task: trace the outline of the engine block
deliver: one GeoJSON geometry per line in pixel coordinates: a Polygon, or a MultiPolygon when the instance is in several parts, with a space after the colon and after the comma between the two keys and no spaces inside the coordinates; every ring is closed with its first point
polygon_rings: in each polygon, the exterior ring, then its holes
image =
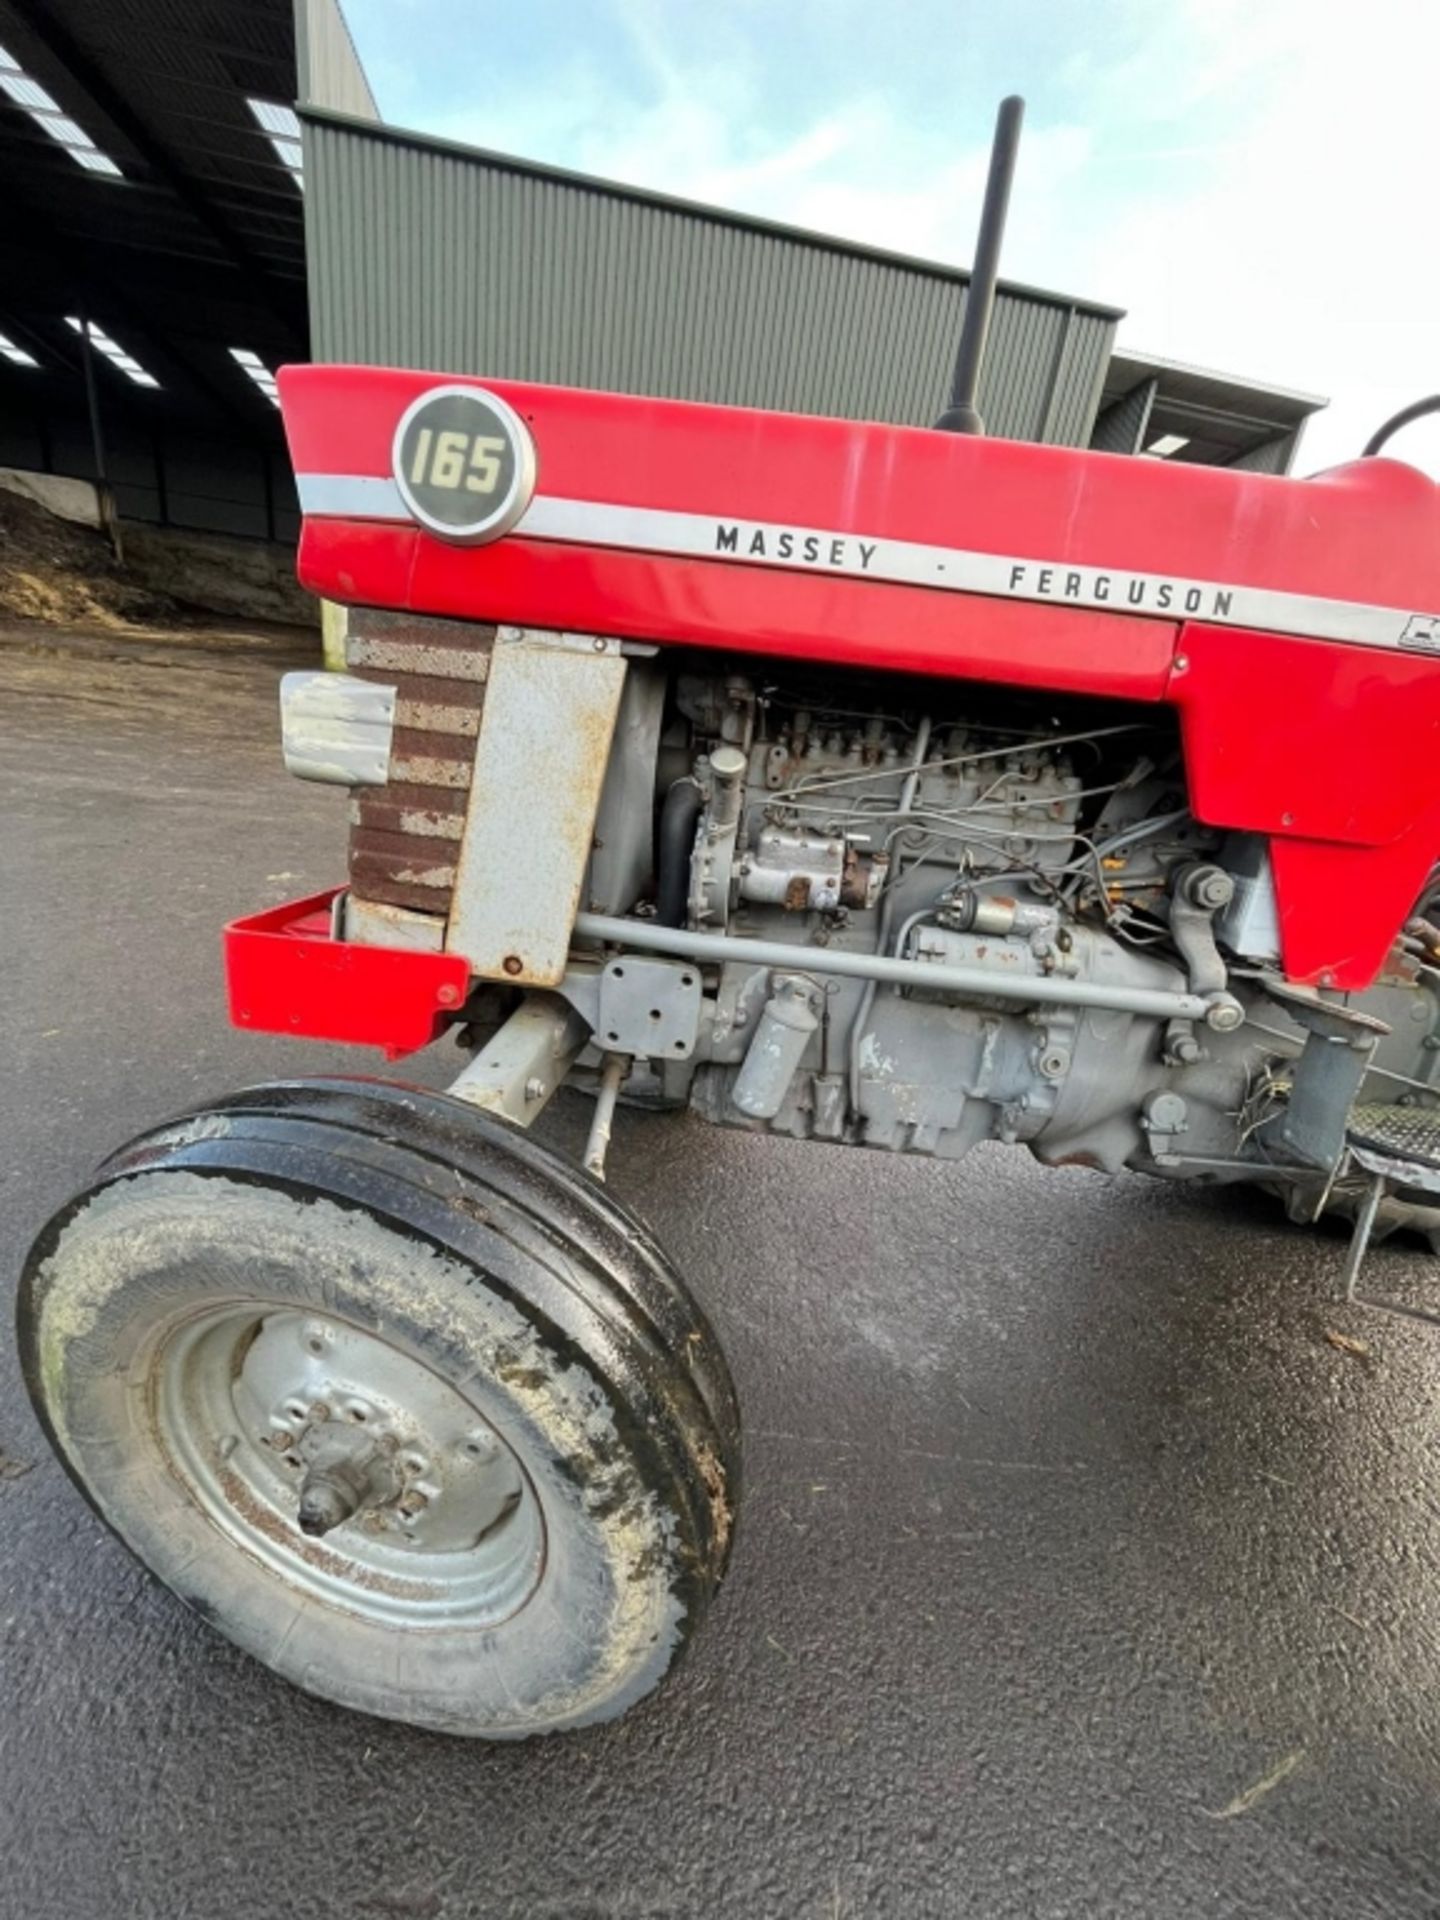
{"type": "MultiPolygon", "coordinates": [[[[761,677],[747,661],[670,665],[640,651],[632,660],[594,834],[583,902],[595,913],[653,917],[666,898],[682,903],[671,925],[728,941],[725,959],[704,969],[660,958],[606,968],[598,990],[582,959],[561,988],[594,1031],[581,1072],[618,1044],[635,1057],[630,1082],[726,1124],[955,1158],[983,1139],[1027,1143],[1040,1158],[1115,1169],[1232,1157],[1262,1105],[1284,1099],[1284,1080],[1244,1026],[1244,1010],[1297,1051],[1305,1037],[1252,981],[1275,960],[1274,894],[1263,838],[1208,830],[1192,818],[1172,717],[1114,703],[1017,701],[1006,692],[792,668],[761,677]],[[1062,983],[1141,995],[1229,992],[1230,1028],[1066,1001],[1062,983]],[[908,963],[905,985],[839,976],[818,961],[822,952],[908,963]],[[648,832],[678,788],[687,792],[682,840],[648,832]],[[746,942],[794,955],[790,964],[746,960],[746,942]],[[1045,983],[1050,998],[1017,994],[1016,983],[1045,983]]],[[[444,948],[496,635],[492,627],[359,611],[348,639],[352,675],[394,687],[395,723],[387,783],[353,790],[348,938],[444,948]]]]}

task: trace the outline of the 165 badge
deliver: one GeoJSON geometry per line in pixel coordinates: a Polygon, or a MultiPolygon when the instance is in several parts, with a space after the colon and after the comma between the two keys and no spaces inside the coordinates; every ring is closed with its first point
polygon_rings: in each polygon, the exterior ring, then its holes
{"type": "Polygon", "coordinates": [[[430,389],[409,405],[396,428],[392,449],[392,467],[396,484],[411,515],[427,529],[450,542],[477,545],[500,537],[516,524],[533,497],[537,467],[534,442],[525,423],[505,401],[481,388],[455,384],[430,389]]]}

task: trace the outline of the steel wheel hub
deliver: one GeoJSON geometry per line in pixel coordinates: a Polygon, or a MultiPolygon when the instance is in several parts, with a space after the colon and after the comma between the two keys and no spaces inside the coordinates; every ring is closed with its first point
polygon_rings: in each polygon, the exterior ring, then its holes
{"type": "Polygon", "coordinates": [[[380,1617],[502,1620],[528,1599],[544,1563],[544,1525],[536,1494],[514,1450],[449,1382],[385,1339],[325,1315],[236,1305],[186,1322],[171,1333],[156,1358],[155,1430],[174,1470],[214,1524],[288,1580],[348,1609],[380,1617]]]}

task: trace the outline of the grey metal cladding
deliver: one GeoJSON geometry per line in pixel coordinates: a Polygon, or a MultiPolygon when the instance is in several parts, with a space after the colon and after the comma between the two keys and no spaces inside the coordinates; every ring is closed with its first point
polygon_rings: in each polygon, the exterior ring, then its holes
{"type": "Polygon", "coordinates": [[[1138,454],[1143,446],[1158,385],[1154,378],[1140,382],[1121,398],[1113,402],[1096,419],[1090,438],[1090,445],[1095,450],[1115,453],[1138,454]]]}
{"type": "Polygon", "coordinates": [[[348,113],[367,119],[378,120],[380,116],[338,0],[294,0],[298,94],[301,102],[348,113]]]}
{"type": "Polygon", "coordinates": [[[1301,429],[1297,428],[1291,432],[1283,433],[1236,457],[1228,463],[1232,468],[1277,475],[1285,474],[1290,470],[1298,444],[1301,429]]]}
{"type": "MultiPolygon", "coordinates": [[[[312,337],[316,359],[418,367],[905,424],[932,423],[947,393],[968,283],[962,273],[360,122],[310,109],[304,128],[312,337]]],[[[992,433],[1081,446],[1087,441],[1119,312],[1005,283],[995,309],[979,403],[992,433]]]]}

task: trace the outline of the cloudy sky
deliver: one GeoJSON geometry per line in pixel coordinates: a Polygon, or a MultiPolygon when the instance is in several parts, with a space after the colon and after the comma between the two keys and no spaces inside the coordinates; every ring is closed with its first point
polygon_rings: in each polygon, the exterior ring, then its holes
{"type": "MultiPolygon", "coordinates": [[[[1330,397],[1332,406],[1308,428],[1302,470],[1349,458],[1388,412],[1440,387],[1440,246],[1435,245],[1440,139],[1440,0],[747,0],[343,0],[360,55],[387,120],[457,139],[961,265],[970,259],[995,103],[1009,90],[1027,97],[1027,123],[1003,266],[1009,277],[1124,306],[1121,341],[1136,348],[1330,397]]],[[[1393,447],[1440,477],[1440,419],[1409,430],[1393,447]]]]}

